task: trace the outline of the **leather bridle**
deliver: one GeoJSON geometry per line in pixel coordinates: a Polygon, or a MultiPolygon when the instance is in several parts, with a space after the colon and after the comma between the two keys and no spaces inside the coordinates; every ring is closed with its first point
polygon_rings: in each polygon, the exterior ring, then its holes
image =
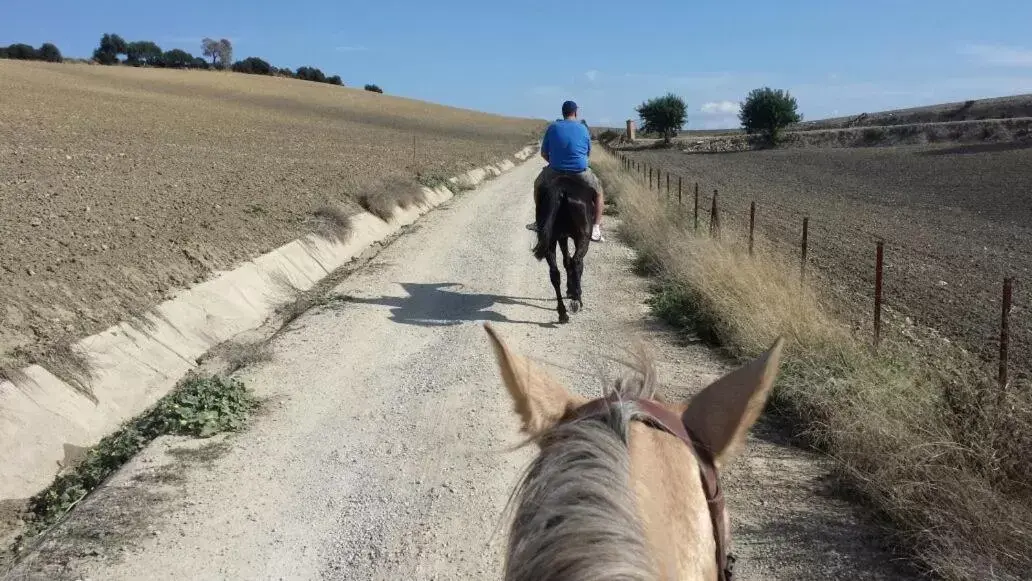
{"type": "Polygon", "coordinates": [[[730,536],[725,519],[725,502],[719,483],[719,477],[712,453],[705,444],[698,439],[677,415],[651,400],[634,398],[624,399],[614,394],[607,397],[593,400],[576,409],[571,419],[582,419],[596,417],[607,414],[612,405],[618,402],[633,403],[644,416],[637,419],[654,428],[664,431],[678,438],[687,445],[694,455],[699,466],[701,480],[708,506],[715,540],[718,581],[731,581],[734,557],[727,552],[730,541],[730,536]]]}

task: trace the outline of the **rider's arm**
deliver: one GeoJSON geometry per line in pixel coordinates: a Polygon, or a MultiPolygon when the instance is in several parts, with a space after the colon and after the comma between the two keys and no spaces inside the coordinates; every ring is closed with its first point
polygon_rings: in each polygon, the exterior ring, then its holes
{"type": "Polygon", "coordinates": [[[550,125],[546,130],[540,148],[540,153],[542,157],[546,162],[550,162],[548,154],[549,141],[549,137],[551,132],[552,126],[550,125]]]}

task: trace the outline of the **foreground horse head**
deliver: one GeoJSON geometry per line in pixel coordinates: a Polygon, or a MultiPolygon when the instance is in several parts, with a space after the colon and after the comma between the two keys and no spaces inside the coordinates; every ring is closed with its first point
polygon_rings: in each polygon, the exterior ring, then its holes
{"type": "Polygon", "coordinates": [[[555,251],[557,244],[562,252],[564,265],[567,275],[567,295],[571,300],[571,309],[576,313],[583,304],[581,284],[584,258],[588,251],[592,221],[595,205],[595,193],[577,179],[565,176],[559,176],[549,183],[542,184],[536,219],[539,226],[538,239],[532,253],[539,261],[545,259],[549,267],[550,279],[556,294],[559,323],[567,323],[569,319],[561,290],[561,276],[556,261],[555,251]],[[567,242],[572,239],[574,244],[574,252],[571,257],[567,242]]]}
{"type": "Polygon", "coordinates": [[[730,574],[726,562],[728,520],[716,475],[742,447],[747,431],[760,415],[777,372],[782,344],[780,338],[767,353],[715,382],[684,403],[663,403],[655,400],[656,378],[646,364],[637,378],[618,382],[611,396],[593,401],[569,391],[530,361],[512,351],[490,325],[486,325],[503,378],[522,423],[522,431],[538,444],[540,453],[528,469],[513,495],[514,520],[511,527],[505,568],[507,581],[700,580],[729,580],[730,574]]]}

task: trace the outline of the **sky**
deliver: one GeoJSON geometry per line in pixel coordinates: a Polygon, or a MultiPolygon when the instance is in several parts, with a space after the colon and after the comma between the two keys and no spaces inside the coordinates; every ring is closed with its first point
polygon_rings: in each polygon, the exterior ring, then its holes
{"type": "Polygon", "coordinates": [[[11,2],[0,18],[0,44],[54,42],[66,56],[89,57],[104,32],[118,33],[127,40],[153,40],[164,49],[181,48],[199,56],[201,37],[230,38],[235,60],[258,55],[277,67],[317,66],[329,75],[339,74],[350,87],[376,83],[388,93],[501,114],[549,119],[557,118],[564,99],[574,99],[590,126],[621,126],[644,100],[673,91],[689,104],[688,129],[737,127],[737,103],[753,88],[765,86],[790,90],[806,119],[1011,94],[1032,93],[1032,0],[871,0],[863,1],[742,0],[727,2],[581,0],[500,2],[461,0],[416,1],[258,0],[237,3],[185,0],[139,4],[98,0],[49,0],[45,2],[11,2]]]}

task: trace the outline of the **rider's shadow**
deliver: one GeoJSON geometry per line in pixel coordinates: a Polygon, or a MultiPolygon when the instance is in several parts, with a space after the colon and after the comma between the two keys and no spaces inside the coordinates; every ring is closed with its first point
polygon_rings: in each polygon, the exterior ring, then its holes
{"type": "Polygon", "coordinates": [[[553,312],[552,308],[527,302],[536,300],[546,304],[550,299],[523,297],[512,297],[490,294],[475,294],[450,291],[447,287],[462,287],[460,283],[399,283],[408,296],[384,296],[376,298],[364,298],[349,296],[339,297],[346,303],[388,306],[391,312],[390,319],[397,323],[422,326],[450,326],[468,322],[484,321],[505,323],[530,324],[546,327],[554,327],[553,323],[511,319],[490,309],[498,305],[516,305],[553,312]]]}

